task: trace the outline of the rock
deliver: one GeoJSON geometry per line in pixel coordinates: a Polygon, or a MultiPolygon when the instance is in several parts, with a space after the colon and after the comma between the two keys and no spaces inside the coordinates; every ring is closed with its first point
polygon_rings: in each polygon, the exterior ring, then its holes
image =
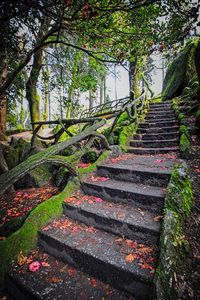
{"type": "Polygon", "coordinates": [[[98,153],[97,155],[96,151],[89,151],[87,152],[83,155],[81,159],[83,163],[90,163],[90,162],[92,163],[96,161],[98,157],[98,153]]]}

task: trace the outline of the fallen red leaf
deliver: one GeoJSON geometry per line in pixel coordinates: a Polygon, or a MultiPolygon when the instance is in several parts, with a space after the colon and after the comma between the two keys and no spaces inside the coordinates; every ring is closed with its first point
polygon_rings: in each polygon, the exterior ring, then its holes
{"type": "Polygon", "coordinates": [[[134,260],[138,258],[139,257],[135,254],[132,253],[130,254],[125,257],[125,261],[129,263],[133,262],[134,260]]]}

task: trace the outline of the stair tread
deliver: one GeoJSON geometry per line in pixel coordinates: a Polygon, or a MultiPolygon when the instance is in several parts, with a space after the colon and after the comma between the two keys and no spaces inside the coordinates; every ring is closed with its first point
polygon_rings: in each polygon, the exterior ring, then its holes
{"type": "Polygon", "coordinates": [[[142,157],[137,159],[137,157],[133,159],[124,160],[120,162],[113,164],[105,163],[101,163],[100,168],[107,168],[124,170],[128,170],[137,172],[150,173],[167,174],[171,174],[172,169],[174,164],[174,160],[165,159],[158,157],[160,156],[158,156],[152,157],[142,157]]]}
{"type": "Polygon", "coordinates": [[[155,186],[146,185],[139,183],[128,182],[124,181],[120,181],[112,179],[110,179],[106,181],[102,181],[98,180],[94,182],[92,181],[88,178],[81,183],[85,184],[84,183],[91,186],[98,186],[116,190],[121,191],[125,191],[129,193],[141,194],[145,195],[154,196],[160,198],[160,197],[164,197],[165,193],[163,188],[155,186]]]}
{"type": "Polygon", "coordinates": [[[171,143],[169,142],[175,142],[180,140],[177,138],[173,138],[175,139],[170,139],[164,140],[166,139],[161,140],[153,139],[149,140],[151,139],[144,140],[146,139],[138,140],[134,139],[130,140],[130,142],[134,142],[147,143],[158,143],[167,142],[171,143]]]}
{"type": "Polygon", "coordinates": [[[160,231],[160,226],[159,222],[155,221],[156,214],[148,211],[149,210],[142,210],[142,209],[125,204],[113,203],[112,204],[100,198],[92,196],[85,196],[79,191],[74,198],[69,197],[65,201],[64,205],[91,213],[98,216],[102,217],[106,219],[110,219],[115,220],[121,223],[126,223],[126,224],[134,226],[148,230],[158,234],[160,231]]]}
{"type": "MultiPolygon", "coordinates": [[[[118,237],[117,236],[94,228],[71,220],[65,217],[61,217],[51,223],[40,231],[40,238],[46,240],[56,241],[65,247],[78,251],[80,255],[84,253],[88,257],[92,257],[100,262],[115,266],[119,271],[122,270],[129,273],[133,277],[139,278],[143,281],[152,282],[153,278],[151,275],[150,270],[144,269],[140,266],[141,262],[139,261],[140,249],[144,247],[144,245],[140,246],[137,242],[128,240],[118,237]],[[135,253],[138,255],[138,259],[133,260],[131,263],[126,261],[126,256],[131,253],[135,253]],[[126,247],[131,244],[133,247],[126,247]]],[[[146,261],[151,257],[156,258],[156,244],[151,247],[149,247],[149,252],[142,258],[146,261]]],[[[151,262],[152,269],[155,269],[155,262],[151,262]]]]}
{"type": "Polygon", "coordinates": [[[71,300],[80,299],[98,299],[119,300],[133,299],[132,296],[120,291],[85,273],[80,271],[66,263],[64,263],[50,255],[37,251],[34,255],[34,261],[45,262],[50,265],[47,267],[42,267],[36,272],[30,272],[25,263],[22,267],[15,263],[8,277],[8,283],[11,289],[10,290],[17,299],[26,299],[21,297],[21,293],[28,299],[30,295],[36,298],[33,299],[47,299],[45,300],[59,299],[63,300],[66,299],[71,300]],[[15,288],[12,288],[13,284],[15,288]],[[17,286],[18,292],[16,289],[17,286]]]}

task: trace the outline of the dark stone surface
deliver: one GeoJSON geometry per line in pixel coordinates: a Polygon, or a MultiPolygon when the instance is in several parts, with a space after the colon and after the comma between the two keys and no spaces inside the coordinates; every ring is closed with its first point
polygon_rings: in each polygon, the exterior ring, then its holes
{"type": "Polygon", "coordinates": [[[178,126],[178,122],[174,120],[173,121],[161,122],[162,121],[157,122],[153,122],[149,123],[151,122],[140,123],[140,128],[145,128],[160,127],[171,127],[178,126]]]}
{"type": "Polygon", "coordinates": [[[173,133],[178,131],[179,130],[179,126],[168,126],[170,127],[166,126],[168,127],[159,127],[143,128],[139,127],[138,132],[143,133],[165,133],[169,132],[172,133],[173,131],[173,133]]]}
{"type": "MultiPolygon", "coordinates": [[[[116,287],[131,293],[139,299],[149,299],[149,296],[152,295],[153,290],[152,289],[153,277],[149,270],[140,268],[138,258],[132,262],[126,262],[125,258],[131,249],[127,249],[127,245],[123,239],[118,244],[118,238],[114,235],[96,229],[94,233],[86,227],[82,230],[76,231],[75,232],[68,227],[64,228],[60,228],[55,228],[50,226],[47,230],[39,232],[39,244],[50,254],[84,271],[93,276],[97,276],[99,279],[116,287]]],[[[150,255],[152,257],[156,257],[156,250],[154,246],[150,255]]],[[[57,222],[61,222],[67,220],[62,218],[57,222]]],[[[74,223],[74,228],[78,227],[77,223],[74,223]]]]}
{"type": "Polygon", "coordinates": [[[156,214],[148,211],[133,207],[129,205],[122,205],[115,203],[110,204],[105,201],[90,203],[86,201],[80,203],[78,199],[76,203],[64,203],[64,214],[68,217],[73,219],[95,227],[118,235],[124,236],[130,239],[137,239],[137,241],[144,242],[148,244],[157,243],[159,237],[160,229],[160,223],[154,220],[156,214]]]}
{"type": "Polygon", "coordinates": [[[149,133],[137,134],[132,137],[137,140],[150,140],[154,139],[159,140],[166,140],[175,139],[179,139],[179,133],[178,131],[173,133],[168,132],[164,133],[151,133],[147,134],[149,133]]]}
{"type": "Polygon", "coordinates": [[[159,187],[149,186],[142,184],[133,183],[129,182],[113,180],[110,180],[103,182],[100,181],[96,182],[85,181],[81,183],[81,187],[84,192],[89,195],[94,195],[102,198],[111,202],[121,203],[135,205],[136,207],[147,208],[147,206],[149,210],[156,210],[160,211],[163,207],[164,199],[165,194],[163,189],[159,187]]]}
{"type": "Polygon", "coordinates": [[[135,140],[135,139],[130,141],[130,146],[134,147],[151,148],[149,147],[156,148],[161,148],[177,146],[179,145],[179,139],[175,138],[177,139],[165,140],[154,140],[156,139],[149,140],[145,140],[139,141],[141,140],[135,140]]]}
{"type": "MultiPolygon", "coordinates": [[[[21,300],[33,299],[52,300],[58,299],[65,300],[75,300],[79,299],[84,300],[94,299],[123,300],[133,300],[132,296],[121,291],[115,289],[99,280],[88,275],[74,268],[69,265],[58,260],[51,256],[49,256],[47,261],[50,266],[46,267],[42,267],[36,272],[30,272],[27,266],[19,267],[18,265],[14,265],[12,271],[7,278],[7,284],[14,299],[21,300]]],[[[36,257],[37,261],[41,261],[41,256],[36,257]]]]}
{"type": "Polygon", "coordinates": [[[130,153],[139,154],[143,155],[146,154],[151,154],[151,155],[155,154],[159,154],[173,152],[177,152],[179,151],[179,147],[173,147],[157,148],[147,148],[131,147],[127,147],[127,151],[130,153]]]}
{"type": "Polygon", "coordinates": [[[149,185],[160,186],[166,186],[169,180],[172,168],[174,164],[174,160],[163,158],[162,159],[158,156],[151,157],[149,156],[136,156],[132,159],[123,160],[115,164],[111,164],[105,163],[98,166],[97,170],[97,174],[100,176],[108,177],[113,179],[132,182],[139,183],[144,183],[149,185]]]}

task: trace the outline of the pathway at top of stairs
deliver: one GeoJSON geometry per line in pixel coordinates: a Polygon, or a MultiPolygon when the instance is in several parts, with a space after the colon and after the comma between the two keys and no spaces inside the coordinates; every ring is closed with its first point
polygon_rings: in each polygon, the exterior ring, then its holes
{"type": "Polygon", "coordinates": [[[154,288],[153,279],[159,253],[158,245],[160,232],[160,225],[166,190],[170,175],[177,158],[179,141],[178,124],[169,102],[163,103],[152,103],[146,117],[145,122],[141,124],[137,134],[133,138],[128,149],[128,154],[122,155],[118,158],[109,159],[98,167],[95,174],[90,174],[81,184],[81,189],[64,201],[63,208],[63,216],[41,229],[38,235],[40,251],[34,259],[40,261],[45,259],[46,266],[42,267],[36,272],[29,272],[27,265],[21,268],[15,264],[7,279],[8,287],[11,294],[17,299],[114,299],[118,300],[123,299],[154,299],[154,288]]]}

